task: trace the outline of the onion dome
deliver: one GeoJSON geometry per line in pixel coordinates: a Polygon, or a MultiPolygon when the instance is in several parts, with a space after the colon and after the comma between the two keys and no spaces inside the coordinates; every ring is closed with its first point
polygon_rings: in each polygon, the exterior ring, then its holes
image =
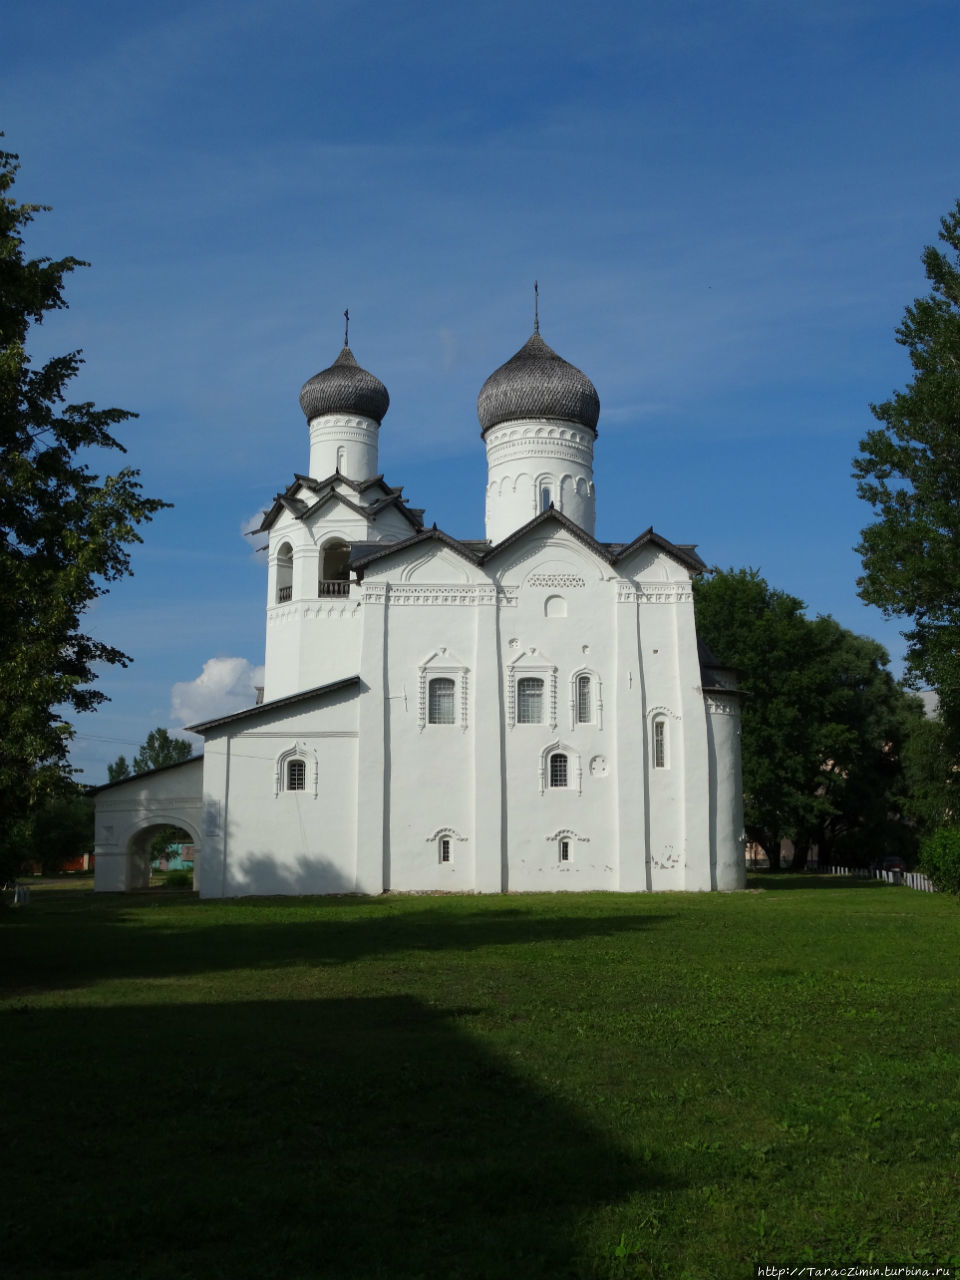
{"type": "Polygon", "coordinates": [[[372,419],[379,425],[389,406],[389,395],[383,383],[373,375],[359,366],[349,347],[345,345],[334,363],[308,380],[302,388],[299,399],[301,407],[308,421],[321,415],[334,413],[357,414],[372,419]]]}
{"type": "Polygon", "coordinates": [[[596,431],[599,414],[599,399],[593,384],[583,373],[556,354],[535,331],[525,345],[485,381],[478,398],[478,414],[483,432],[502,422],[528,418],[556,418],[575,422],[596,431]]]}

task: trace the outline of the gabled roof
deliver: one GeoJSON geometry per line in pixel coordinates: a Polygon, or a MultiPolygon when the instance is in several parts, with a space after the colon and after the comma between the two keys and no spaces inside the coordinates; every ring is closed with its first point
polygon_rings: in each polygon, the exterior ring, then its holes
{"type": "Polygon", "coordinates": [[[361,554],[351,554],[350,567],[361,570],[371,563],[429,540],[438,541],[472,564],[483,565],[494,560],[533,530],[551,521],[559,525],[601,560],[613,566],[628,555],[647,545],[655,546],[695,573],[707,567],[692,546],[673,544],[650,528],[628,544],[608,544],[599,542],[552,505],[495,545],[485,540],[458,540],[437,529],[423,530],[410,538],[388,544],[357,543],[353,545],[361,554]]]}
{"type": "Polygon", "coordinates": [[[201,734],[223,725],[263,715],[288,706],[360,684],[359,674],[323,685],[311,688],[279,699],[275,699],[235,713],[186,727],[188,731],[201,734]]]}
{"type": "Polygon", "coordinates": [[[431,530],[423,530],[406,539],[386,544],[356,544],[358,548],[363,547],[371,549],[356,558],[351,557],[350,568],[361,569],[378,560],[384,559],[395,553],[426,542],[438,542],[474,565],[481,563],[481,557],[466,544],[448,535],[434,526],[431,530]]]}
{"type": "Polygon", "coordinates": [[[374,519],[385,509],[393,507],[418,531],[422,526],[423,509],[408,509],[402,496],[402,487],[391,487],[385,484],[382,474],[357,483],[337,472],[321,480],[295,473],[294,481],[281,493],[277,494],[271,507],[265,511],[260,525],[250,533],[261,533],[269,530],[283,510],[287,510],[297,519],[307,518],[320,509],[330,498],[335,497],[356,513],[374,519]],[[365,507],[350,500],[341,490],[341,485],[359,495],[376,486],[382,490],[383,498],[365,507]],[[304,488],[318,496],[311,505],[297,496],[304,488]]]}
{"type": "Polygon", "coordinates": [[[540,525],[553,520],[605,562],[614,565],[631,553],[646,545],[654,545],[694,572],[702,571],[706,566],[692,547],[673,544],[652,530],[652,526],[628,544],[600,543],[551,504],[547,510],[539,513],[532,519],[490,549],[482,558],[484,563],[494,558],[540,525]]]}
{"type": "Polygon", "coordinates": [[[630,543],[625,545],[612,556],[612,563],[616,563],[645,546],[654,546],[676,559],[695,572],[702,572],[707,566],[697,553],[694,546],[687,544],[673,544],[653,530],[651,526],[630,543]]]}

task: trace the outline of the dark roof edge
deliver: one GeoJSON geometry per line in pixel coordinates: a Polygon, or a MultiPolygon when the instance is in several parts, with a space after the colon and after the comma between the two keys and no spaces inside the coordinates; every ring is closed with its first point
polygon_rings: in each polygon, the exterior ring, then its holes
{"type": "Polygon", "coordinates": [[[508,535],[482,555],[481,562],[485,563],[495,557],[502,551],[511,546],[534,528],[553,519],[606,563],[613,564],[613,558],[605,546],[597,541],[581,527],[561,512],[552,503],[546,510],[538,513],[525,524],[508,535]]]}
{"type": "Polygon", "coordinates": [[[360,683],[359,674],[267,702],[221,717],[185,727],[187,731],[202,734],[211,729],[247,718],[252,718],[295,703],[355,685],[360,683]]]}
{"type": "Polygon", "coordinates": [[[480,558],[461,542],[440,530],[434,528],[421,530],[409,538],[396,542],[385,544],[376,551],[351,563],[351,567],[357,569],[363,568],[375,561],[386,557],[396,552],[427,541],[438,541],[452,550],[473,565],[480,564],[480,558]]]}
{"type": "Polygon", "coordinates": [[[706,569],[706,564],[691,546],[681,546],[674,544],[650,527],[615,554],[611,559],[614,564],[646,545],[653,544],[695,572],[701,572],[706,569]]]}
{"type": "Polygon", "coordinates": [[[185,760],[162,766],[123,778],[115,782],[111,782],[88,788],[88,793],[94,795],[106,790],[132,782],[141,780],[162,773],[183,767],[187,765],[202,762],[204,754],[200,753],[185,760]]]}

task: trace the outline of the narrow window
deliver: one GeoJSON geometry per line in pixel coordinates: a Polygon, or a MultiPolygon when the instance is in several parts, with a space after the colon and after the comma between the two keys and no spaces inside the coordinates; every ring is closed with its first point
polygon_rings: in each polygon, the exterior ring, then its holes
{"type": "Polygon", "coordinates": [[[559,860],[562,862],[568,862],[570,859],[570,843],[568,839],[561,839],[559,845],[559,860]]]}
{"type": "Polygon", "coordinates": [[[666,767],[666,724],[664,720],[659,719],[654,722],[654,767],[658,769],[662,769],[666,767]]]}
{"type": "Polygon", "coordinates": [[[542,723],[543,715],[543,679],[526,677],[517,680],[517,723],[542,723]]]}
{"type": "Polygon", "coordinates": [[[551,490],[548,486],[541,489],[541,511],[547,511],[552,503],[552,497],[551,490]]]}
{"type": "Polygon", "coordinates": [[[287,789],[290,791],[301,791],[305,790],[306,778],[306,766],[304,761],[299,759],[293,759],[288,762],[287,771],[287,789]]]}
{"type": "Polygon", "coordinates": [[[451,678],[434,678],[429,681],[428,694],[428,723],[433,724],[455,724],[455,681],[451,678]]]}
{"type": "Polygon", "coordinates": [[[444,836],[440,838],[439,846],[440,848],[440,863],[451,863],[451,841],[449,836],[444,836]]]}
{"type": "Polygon", "coordinates": [[[551,788],[566,788],[568,784],[568,765],[567,756],[562,753],[556,753],[550,756],[549,767],[549,784],[551,788]]]}
{"type": "Polygon", "coordinates": [[[577,678],[576,691],[577,723],[590,723],[592,719],[591,696],[591,681],[589,675],[582,675],[577,678]]]}

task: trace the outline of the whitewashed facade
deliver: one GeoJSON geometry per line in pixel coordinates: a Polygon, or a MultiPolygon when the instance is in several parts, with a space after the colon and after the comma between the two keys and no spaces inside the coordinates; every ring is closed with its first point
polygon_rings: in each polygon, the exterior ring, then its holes
{"type": "MultiPolygon", "coordinates": [[[[745,874],[739,756],[739,701],[731,675],[697,644],[690,578],[703,567],[695,551],[648,530],[624,544],[595,542],[593,460],[599,405],[590,380],[552,352],[537,334],[486,382],[478,403],[488,462],[485,538],[462,542],[430,527],[377,472],[377,440],[389,399],[381,383],[357,366],[348,348],[300,394],[309,427],[310,462],[266,511],[261,530],[269,540],[264,699],[260,706],[192,728],[205,736],[201,789],[198,763],[182,766],[184,793],[194,786],[188,829],[198,845],[197,882],[202,896],[403,891],[702,890],[742,888],[745,874]]],[[[131,888],[143,880],[130,849],[143,844],[150,788],[170,791],[174,769],[101,790],[98,801],[97,888],[131,888]]]]}

